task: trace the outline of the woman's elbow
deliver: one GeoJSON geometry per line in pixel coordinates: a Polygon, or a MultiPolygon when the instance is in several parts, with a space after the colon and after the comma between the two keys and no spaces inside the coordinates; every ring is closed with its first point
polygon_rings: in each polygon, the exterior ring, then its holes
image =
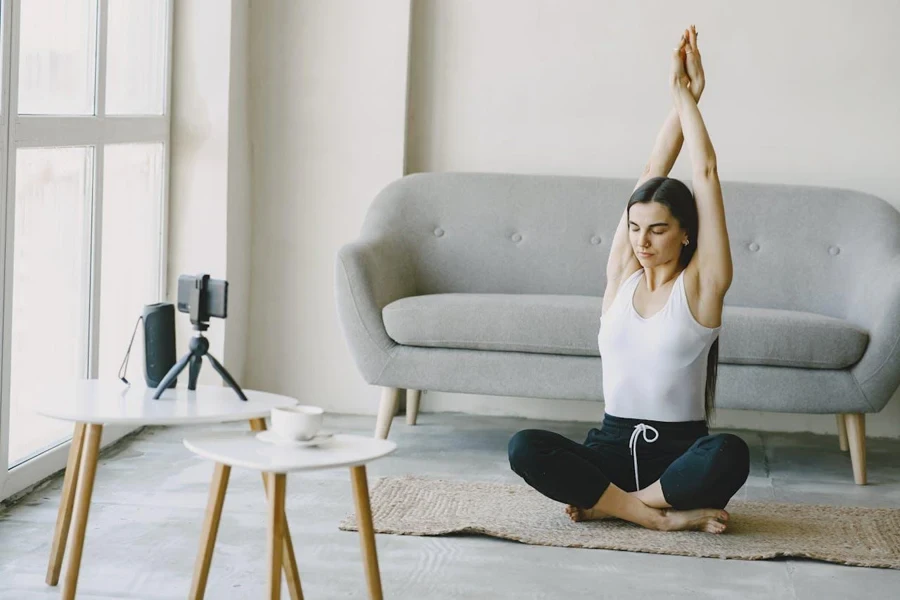
{"type": "Polygon", "coordinates": [[[718,178],[717,163],[715,159],[711,159],[703,162],[694,168],[694,178],[716,179],[718,178]]]}

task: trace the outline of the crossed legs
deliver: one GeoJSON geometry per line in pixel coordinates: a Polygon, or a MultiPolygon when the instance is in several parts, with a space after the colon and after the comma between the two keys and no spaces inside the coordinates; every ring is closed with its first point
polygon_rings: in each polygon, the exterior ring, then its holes
{"type": "Polygon", "coordinates": [[[724,531],[728,513],[723,508],[746,480],[749,470],[749,449],[739,437],[729,434],[710,435],[699,438],[687,450],[660,469],[658,461],[642,467],[641,476],[653,476],[653,483],[639,490],[634,489],[629,450],[607,445],[588,446],[577,443],[553,432],[538,430],[524,430],[516,434],[509,442],[510,467],[530,485],[546,496],[568,505],[566,511],[575,521],[614,517],[621,518],[657,530],[695,529],[717,533],[724,531]],[[663,473],[652,473],[654,467],[663,473]]]}

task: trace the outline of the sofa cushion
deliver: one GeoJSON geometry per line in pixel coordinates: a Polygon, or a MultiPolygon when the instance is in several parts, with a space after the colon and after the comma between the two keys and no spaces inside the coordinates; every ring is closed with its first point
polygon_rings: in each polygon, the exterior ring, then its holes
{"type": "MultiPolygon", "coordinates": [[[[403,298],[386,305],[382,312],[387,334],[399,344],[414,346],[586,356],[600,356],[597,343],[603,297],[568,295],[448,293],[403,298]]],[[[844,320],[806,312],[725,305],[723,314],[719,353],[719,363],[784,366],[819,369],[844,369],[860,360],[868,343],[868,332],[844,320]]]]}

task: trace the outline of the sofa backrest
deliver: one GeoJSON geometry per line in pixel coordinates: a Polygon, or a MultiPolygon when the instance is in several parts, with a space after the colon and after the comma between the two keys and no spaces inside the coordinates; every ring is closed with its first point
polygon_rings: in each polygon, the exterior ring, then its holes
{"type": "MultiPolygon", "coordinates": [[[[481,173],[423,173],[406,176],[390,184],[374,199],[362,227],[362,238],[388,237],[401,241],[413,266],[418,294],[453,293],[494,293],[603,295],[606,283],[605,269],[614,232],[636,180],[592,177],[481,173]]],[[[857,287],[868,277],[877,276],[879,261],[894,260],[900,252],[900,212],[884,200],[868,194],[843,189],[794,185],[722,182],[735,279],[725,300],[726,304],[813,312],[836,317],[843,317],[857,287]]]]}

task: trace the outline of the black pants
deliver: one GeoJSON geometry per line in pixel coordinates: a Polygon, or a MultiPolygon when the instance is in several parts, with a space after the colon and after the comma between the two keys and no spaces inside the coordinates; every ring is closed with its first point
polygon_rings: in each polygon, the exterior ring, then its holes
{"type": "Polygon", "coordinates": [[[593,507],[611,483],[627,492],[645,488],[659,479],[666,502],[676,509],[723,508],[745,482],[749,473],[749,448],[740,437],[730,434],[710,435],[704,421],[668,422],[627,419],[605,414],[601,429],[591,428],[583,445],[554,432],[532,429],[519,431],[510,440],[508,448],[510,467],[535,489],[553,500],[583,508],[593,507]],[[636,447],[640,488],[636,488],[634,462],[631,446],[636,447]],[[634,429],[642,423],[654,429],[644,431],[634,429]]]}

